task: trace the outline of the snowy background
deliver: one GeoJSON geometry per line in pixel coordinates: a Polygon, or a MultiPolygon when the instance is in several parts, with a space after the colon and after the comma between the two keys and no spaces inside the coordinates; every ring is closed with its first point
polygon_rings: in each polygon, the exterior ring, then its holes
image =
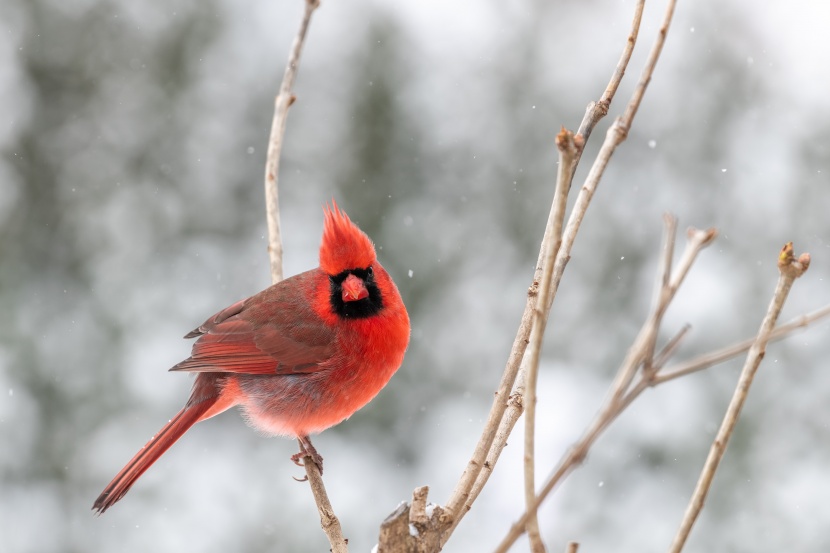
{"type": "MultiPolygon", "coordinates": [[[[297,449],[294,441],[259,437],[233,412],[197,426],[146,474],[123,501],[99,519],[89,511],[94,499],[115,473],[186,400],[190,380],[165,371],[190,353],[181,336],[214,312],[269,285],[261,182],[274,96],[302,10],[301,0],[177,0],[149,3],[120,0],[6,0],[0,4],[0,423],[0,552],[179,551],[327,551],[313,500],[288,457],[297,449]]],[[[400,287],[413,321],[412,342],[402,369],[370,406],[314,441],[326,459],[326,484],[353,551],[370,551],[381,520],[418,485],[430,484],[432,501],[445,502],[477,440],[516,330],[551,200],[556,168],[554,137],[561,124],[576,129],[588,102],[601,96],[630,28],[633,0],[478,2],[325,0],[313,19],[290,113],[280,182],[286,275],[316,266],[324,202],[334,197],[377,243],[381,260],[400,287]]],[[[612,160],[577,241],[549,325],[539,390],[539,482],[590,419],[648,310],[665,210],[678,214],[681,226],[718,227],[720,239],[703,254],[666,318],[664,340],[688,321],[694,326],[678,356],[688,358],[755,333],[774,287],[776,253],[787,240],[813,255],[813,267],[795,286],[783,320],[830,303],[830,109],[827,104],[830,3],[729,0],[716,3],[681,1],[662,56],[631,133],[612,160]]],[[[825,375],[830,323],[825,322],[771,347],[688,548],[692,551],[830,551],[830,379],[825,375]]],[[[585,551],[659,551],[669,546],[738,375],[739,360],[649,391],[601,439],[586,462],[542,509],[539,520],[551,551],[563,551],[568,540],[580,541],[585,551]]],[[[489,551],[522,511],[519,437],[512,440],[488,486],[445,550],[489,551]]],[[[607,127],[628,99],[662,16],[663,4],[649,2],[635,56],[609,116],[598,127],[575,182],[579,185],[607,127]]]]}

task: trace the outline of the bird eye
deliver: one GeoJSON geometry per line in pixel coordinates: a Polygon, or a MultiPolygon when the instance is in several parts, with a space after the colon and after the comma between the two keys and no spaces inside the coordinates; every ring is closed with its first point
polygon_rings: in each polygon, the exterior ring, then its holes
{"type": "Polygon", "coordinates": [[[373,276],[373,270],[372,266],[369,266],[366,271],[367,273],[367,278],[369,278],[373,276]]]}

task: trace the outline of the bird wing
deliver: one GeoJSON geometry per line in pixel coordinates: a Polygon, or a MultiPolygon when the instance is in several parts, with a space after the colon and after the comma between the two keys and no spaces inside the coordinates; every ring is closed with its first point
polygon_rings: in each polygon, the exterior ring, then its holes
{"type": "Polygon", "coordinates": [[[226,372],[250,374],[293,374],[310,373],[320,370],[322,364],[331,358],[335,351],[335,330],[323,322],[310,306],[304,295],[298,292],[296,284],[311,284],[297,281],[293,287],[287,281],[274,286],[246,300],[241,301],[219,312],[185,337],[200,337],[193,345],[191,357],[173,367],[170,371],[213,372],[226,372]]]}

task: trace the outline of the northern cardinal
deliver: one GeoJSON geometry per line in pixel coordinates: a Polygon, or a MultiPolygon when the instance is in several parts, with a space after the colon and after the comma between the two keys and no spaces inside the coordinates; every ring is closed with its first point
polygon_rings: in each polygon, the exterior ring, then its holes
{"type": "Polygon", "coordinates": [[[326,205],[324,229],[319,254],[319,267],[284,280],[215,314],[184,338],[199,337],[193,346],[191,356],[169,370],[198,372],[188,402],[120,471],[92,505],[101,514],[122,498],[141,475],[194,424],[239,405],[248,424],[269,434],[298,437],[301,451],[291,458],[297,464],[308,455],[322,470],[322,459],[310,442],[309,436],[343,421],[369,402],[386,384],[402,363],[410,333],[409,317],[395,284],[376,258],[373,243],[334,202],[331,210],[326,205]]]}

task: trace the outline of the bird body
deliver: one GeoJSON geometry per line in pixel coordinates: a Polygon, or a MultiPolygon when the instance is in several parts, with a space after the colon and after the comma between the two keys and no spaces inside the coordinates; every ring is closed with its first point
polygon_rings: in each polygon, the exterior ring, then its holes
{"type": "Polygon", "coordinates": [[[192,425],[239,405],[248,424],[268,434],[299,437],[302,451],[292,459],[308,454],[321,466],[322,461],[307,437],[341,422],[363,407],[383,388],[401,364],[410,337],[409,315],[391,278],[376,259],[374,247],[368,237],[334,204],[332,209],[326,209],[324,231],[320,249],[320,267],[286,279],[219,312],[184,337],[197,338],[190,357],[169,370],[198,372],[187,404],[130,461],[100,495],[92,508],[102,513],[123,497],[136,480],[192,425]]]}

